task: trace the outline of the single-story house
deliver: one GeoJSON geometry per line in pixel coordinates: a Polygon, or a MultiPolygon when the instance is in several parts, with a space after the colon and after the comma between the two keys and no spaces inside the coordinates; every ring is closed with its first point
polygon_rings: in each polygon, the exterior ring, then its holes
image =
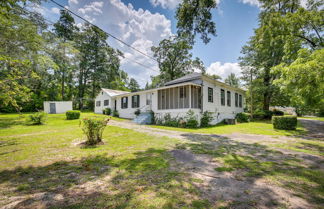
{"type": "Polygon", "coordinates": [[[194,111],[198,117],[198,121],[203,112],[208,111],[212,113],[213,117],[212,125],[218,123],[225,119],[234,119],[237,113],[243,112],[245,97],[245,91],[239,88],[233,87],[200,73],[193,73],[165,83],[163,87],[135,92],[127,92],[108,89],[103,88],[95,100],[95,113],[102,113],[104,108],[110,108],[118,111],[120,117],[132,119],[136,118],[135,111],[139,109],[143,113],[153,111],[156,118],[163,118],[165,114],[169,114],[173,117],[184,117],[189,110],[194,111]]]}

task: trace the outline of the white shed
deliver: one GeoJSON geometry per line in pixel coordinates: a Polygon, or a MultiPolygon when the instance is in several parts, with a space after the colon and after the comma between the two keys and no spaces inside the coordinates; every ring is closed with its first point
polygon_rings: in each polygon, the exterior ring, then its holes
{"type": "Polygon", "coordinates": [[[72,103],[72,101],[44,101],[44,112],[48,113],[53,114],[65,113],[66,111],[73,110],[72,103]]]}

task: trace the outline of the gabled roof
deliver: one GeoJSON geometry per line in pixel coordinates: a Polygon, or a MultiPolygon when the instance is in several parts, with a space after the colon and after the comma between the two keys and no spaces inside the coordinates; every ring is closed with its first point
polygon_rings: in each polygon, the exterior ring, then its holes
{"type": "Polygon", "coordinates": [[[201,73],[193,72],[195,73],[188,74],[184,76],[179,78],[165,83],[164,85],[167,86],[171,85],[185,82],[194,80],[199,79],[203,76],[202,75],[201,73]]]}
{"type": "Polygon", "coordinates": [[[113,96],[120,95],[121,94],[130,93],[126,91],[115,90],[111,89],[101,88],[102,90],[103,91],[108,94],[108,95],[112,97],[113,96]]]}

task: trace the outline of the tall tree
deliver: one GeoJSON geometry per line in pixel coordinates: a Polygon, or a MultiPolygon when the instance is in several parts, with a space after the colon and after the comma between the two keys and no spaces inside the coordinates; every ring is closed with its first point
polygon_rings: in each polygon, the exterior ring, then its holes
{"type": "Polygon", "coordinates": [[[204,71],[203,62],[197,58],[194,60],[192,60],[192,54],[190,51],[192,48],[191,44],[187,40],[180,37],[172,37],[169,39],[165,39],[160,42],[158,47],[152,47],[152,49],[154,56],[157,60],[159,65],[160,73],[159,77],[161,82],[166,82],[180,77],[184,75],[192,72],[197,69],[204,71]]]}
{"type": "Polygon", "coordinates": [[[128,89],[132,91],[130,92],[135,92],[140,90],[140,87],[137,81],[133,78],[131,78],[128,84],[128,89]]]}
{"type": "Polygon", "coordinates": [[[177,23],[178,35],[186,38],[192,43],[194,42],[194,38],[198,32],[201,36],[201,38],[206,45],[210,41],[209,34],[216,36],[216,28],[215,24],[212,20],[212,15],[211,10],[216,8],[218,2],[214,0],[183,0],[177,9],[176,14],[177,23]]]}
{"type": "Polygon", "coordinates": [[[225,79],[225,83],[231,86],[239,88],[237,87],[240,87],[240,79],[237,77],[236,76],[234,73],[232,73],[225,79]]]}
{"type": "Polygon", "coordinates": [[[62,47],[62,55],[61,59],[57,60],[59,67],[59,72],[61,75],[61,94],[62,100],[65,100],[65,88],[66,78],[68,74],[71,74],[71,69],[68,62],[69,54],[67,54],[66,49],[66,43],[73,40],[75,36],[77,28],[75,24],[74,18],[70,15],[68,11],[64,10],[60,10],[60,17],[57,23],[54,24],[54,30],[57,36],[62,39],[63,44],[61,45],[62,47]]]}

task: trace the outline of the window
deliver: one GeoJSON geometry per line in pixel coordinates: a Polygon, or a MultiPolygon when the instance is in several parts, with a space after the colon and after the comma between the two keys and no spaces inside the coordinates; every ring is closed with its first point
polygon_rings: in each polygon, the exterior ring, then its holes
{"type": "Polygon", "coordinates": [[[96,101],[96,105],[98,108],[101,104],[101,102],[100,101],[96,101]]]}
{"type": "Polygon", "coordinates": [[[128,108],[128,97],[122,97],[121,100],[121,108],[123,109],[128,108]]]}
{"type": "Polygon", "coordinates": [[[208,87],[208,102],[213,102],[213,88],[208,87]]]}
{"type": "Polygon", "coordinates": [[[221,89],[221,105],[224,106],[225,104],[225,90],[223,89],[221,89]]]}
{"type": "Polygon", "coordinates": [[[227,91],[227,106],[231,106],[231,92],[229,91],[227,91]]]}
{"type": "Polygon", "coordinates": [[[242,95],[239,95],[239,107],[242,108],[242,95]]]}
{"type": "Polygon", "coordinates": [[[109,104],[109,100],[104,100],[104,106],[108,106],[109,104]]]}
{"type": "Polygon", "coordinates": [[[132,108],[138,108],[139,107],[140,97],[139,95],[135,95],[133,96],[132,97],[132,108]]]}
{"type": "Polygon", "coordinates": [[[235,93],[235,107],[238,107],[238,93],[235,93]]]}

